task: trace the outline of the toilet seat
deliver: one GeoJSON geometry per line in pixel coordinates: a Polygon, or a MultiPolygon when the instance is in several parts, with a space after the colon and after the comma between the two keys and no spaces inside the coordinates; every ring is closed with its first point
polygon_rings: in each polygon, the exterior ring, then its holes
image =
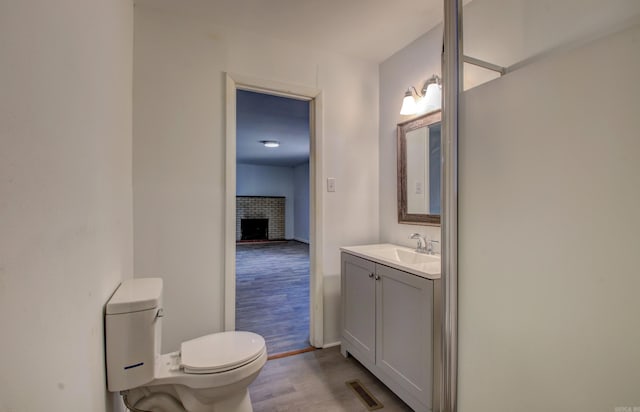
{"type": "Polygon", "coordinates": [[[241,367],[255,360],[265,352],[265,342],[263,337],[251,332],[235,331],[210,334],[181,343],[181,355],[180,366],[185,374],[213,374],[227,371],[241,367]]]}

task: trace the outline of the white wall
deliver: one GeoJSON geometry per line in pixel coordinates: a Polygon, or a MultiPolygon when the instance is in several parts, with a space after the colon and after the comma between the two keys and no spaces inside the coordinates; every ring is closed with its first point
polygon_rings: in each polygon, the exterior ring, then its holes
{"type": "Polygon", "coordinates": [[[294,167],[294,233],[294,239],[302,242],[309,243],[309,227],[310,207],[310,182],[309,163],[307,162],[294,167]]]}
{"type": "Polygon", "coordinates": [[[133,9],[130,0],[60,0],[40,1],[4,1],[0,3],[0,164],[0,326],[2,333],[0,364],[0,411],[60,411],[64,410],[107,411],[121,410],[112,403],[117,396],[106,392],[103,338],[103,306],[121,281],[132,275],[131,97],[132,81],[133,9]]]}
{"type": "Polygon", "coordinates": [[[284,167],[257,165],[241,164],[237,164],[236,185],[236,192],[238,196],[285,196],[285,239],[291,239],[294,237],[294,175],[294,169],[291,167],[284,167]]]}
{"type": "Polygon", "coordinates": [[[632,29],[533,64],[464,94],[460,141],[459,378],[459,411],[614,411],[617,406],[640,406],[640,322],[638,234],[640,230],[640,141],[637,134],[640,129],[640,83],[636,80],[640,69],[640,25],[632,29]]]}
{"type": "Polygon", "coordinates": [[[397,124],[416,116],[404,116],[399,114],[405,91],[410,85],[420,89],[426,80],[433,74],[441,74],[442,24],[434,28],[380,64],[380,72],[379,83],[380,90],[379,163],[380,177],[379,181],[380,199],[380,241],[415,247],[415,241],[408,239],[411,233],[418,232],[426,235],[432,239],[440,239],[440,227],[398,224],[397,205],[397,124]]]}
{"type": "MultiPolygon", "coordinates": [[[[640,3],[636,0],[474,0],[465,5],[463,18],[464,54],[506,67],[543,55],[555,50],[566,49],[566,45],[573,45],[611,33],[618,27],[627,24],[635,18],[640,10],[640,3]]],[[[468,89],[498,77],[497,73],[468,64],[464,64],[464,88],[468,89]]]]}
{"type": "Polygon", "coordinates": [[[325,341],[337,340],[339,335],[338,313],[339,295],[339,247],[343,245],[376,242],[378,238],[378,155],[377,134],[378,71],[375,63],[268,39],[260,35],[210,25],[202,19],[168,14],[142,6],[135,8],[134,123],[134,174],[135,276],[158,275],[165,279],[165,297],[164,350],[176,349],[180,341],[223,329],[225,142],[224,132],[225,72],[316,88],[323,91],[322,162],[325,176],[337,178],[337,192],[326,194],[321,214],[324,220],[321,263],[325,286],[325,341]]]}

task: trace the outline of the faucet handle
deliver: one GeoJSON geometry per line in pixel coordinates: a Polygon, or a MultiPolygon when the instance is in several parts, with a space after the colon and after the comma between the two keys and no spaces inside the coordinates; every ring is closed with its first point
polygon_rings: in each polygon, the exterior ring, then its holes
{"type": "Polygon", "coordinates": [[[436,243],[440,243],[438,240],[428,239],[426,242],[427,253],[432,255],[435,254],[433,244],[436,243]]]}

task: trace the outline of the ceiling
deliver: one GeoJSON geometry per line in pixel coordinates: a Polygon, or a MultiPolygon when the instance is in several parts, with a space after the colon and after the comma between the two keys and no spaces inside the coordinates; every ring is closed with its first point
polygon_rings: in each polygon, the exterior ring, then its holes
{"type": "Polygon", "coordinates": [[[186,15],[196,15],[205,18],[213,24],[241,29],[267,37],[301,44],[307,47],[341,53],[379,62],[384,60],[442,21],[443,13],[443,0],[136,0],[134,4],[186,15]]]}
{"type": "Polygon", "coordinates": [[[300,100],[264,94],[249,91],[237,90],[236,108],[236,155],[237,163],[289,167],[296,166],[309,160],[310,135],[309,128],[309,102],[300,100]],[[280,142],[280,148],[268,148],[261,144],[260,140],[276,140],[280,142]]]}

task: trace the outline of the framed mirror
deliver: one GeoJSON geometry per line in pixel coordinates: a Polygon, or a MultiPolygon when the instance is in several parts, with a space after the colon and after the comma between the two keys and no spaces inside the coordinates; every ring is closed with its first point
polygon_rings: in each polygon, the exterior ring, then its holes
{"type": "Polygon", "coordinates": [[[437,110],[397,125],[398,179],[398,223],[439,226],[440,224],[441,195],[440,191],[441,179],[441,111],[437,110]]]}

